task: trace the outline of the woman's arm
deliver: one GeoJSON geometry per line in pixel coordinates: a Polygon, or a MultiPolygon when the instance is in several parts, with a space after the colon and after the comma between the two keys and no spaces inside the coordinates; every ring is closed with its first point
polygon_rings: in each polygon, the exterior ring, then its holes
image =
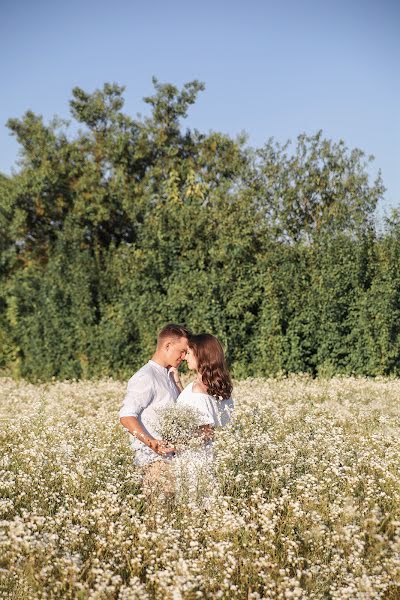
{"type": "Polygon", "coordinates": [[[205,442],[214,440],[214,429],[213,425],[209,424],[199,426],[196,431],[196,435],[200,437],[202,437],[205,442]]]}
{"type": "Polygon", "coordinates": [[[179,372],[177,368],[175,367],[169,367],[169,374],[173,379],[176,386],[181,393],[183,390],[183,386],[181,382],[179,372]]]}

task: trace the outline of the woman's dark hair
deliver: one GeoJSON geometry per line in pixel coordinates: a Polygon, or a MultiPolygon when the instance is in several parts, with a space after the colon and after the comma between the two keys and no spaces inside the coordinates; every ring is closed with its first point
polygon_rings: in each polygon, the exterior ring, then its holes
{"type": "Polygon", "coordinates": [[[197,363],[197,369],[201,376],[203,384],[206,386],[208,394],[218,399],[226,399],[230,398],[233,388],[229,372],[226,363],[222,346],[217,338],[211,334],[203,333],[204,334],[193,335],[189,337],[188,345],[193,350],[197,363]]]}

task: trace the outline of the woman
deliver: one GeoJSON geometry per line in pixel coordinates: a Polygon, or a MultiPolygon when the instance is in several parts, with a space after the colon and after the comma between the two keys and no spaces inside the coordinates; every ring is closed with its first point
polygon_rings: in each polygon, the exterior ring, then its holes
{"type": "Polygon", "coordinates": [[[210,334],[205,333],[189,337],[186,359],[189,369],[196,372],[196,379],[190,383],[183,389],[176,371],[173,377],[177,377],[176,382],[181,392],[177,400],[178,404],[190,406],[197,409],[204,420],[202,432],[205,439],[212,439],[214,427],[224,426],[229,422],[231,413],[233,409],[233,402],[231,397],[232,389],[232,383],[225,359],[223,349],[218,339],[210,334]]]}
{"type": "Polygon", "coordinates": [[[210,334],[204,333],[189,337],[186,358],[189,369],[196,373],[196,378],[183,389],[177,369],[173,369],[173,374],[176,384],[181,391],[177,401],[178,405],[194,408],[199,415],[202,424],[195,433],[203,438],[204,443],[200,447],[189,449],[181,454],[179,458],[175,459],[175,469],[177,480],[177,493],[182,497],[187,496],[191,497],[204,498],[216,492],[216,482],[212,473],[212,442],[215,427],[223,427],[229,422],[233,408],[232,391],[232,383],[225,359],[223,349],[218,339],[210,334]]]}

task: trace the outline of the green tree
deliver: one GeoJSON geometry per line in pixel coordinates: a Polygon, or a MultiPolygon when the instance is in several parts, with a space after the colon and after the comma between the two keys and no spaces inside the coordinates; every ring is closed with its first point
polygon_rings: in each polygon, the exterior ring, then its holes
{"type": "Polygon", "coordinates": [[[276,237],[290,242],[303,242],[310,243],[321,232],[328,233],[342,232],[355,233],[369,228],[373,221],[375,208],[384,191],[380,172],[372,186],[369,181],[368,164],[373,160],[372,156],[366,158],[364,153],[358,149],[349,151],[342,139],[336,143],[323,138],[323,133],[320,131],[313,136],[299,135],[293,154],[288,154],[289,142],[281,146],[271,138],[266,145],[257,152],[257,177],[253,184],[260,208],[265,214],[270,223],[276,237]]]}
{"type": "Polygon", "coordinates": [[[34,379],[112,376],[127,377],[152,354],[157,329],[167,321],[185,322],[196,331],[210,330],[224,342],[234,374],[239,377],[297,371],[331,374],[339,372],[397,373],[399,355],[399,318],[397,270],[399,246],[398,221],[394,215],[381,238],[375,234],[373,218],[375,207],[384,190],[380,176],[371,184],[368,175],[369,159],[359,150],[348,150],[342,140],[336,144],[321,134],[299,136],[293,151],[270,140],[260,150],[248,148],[244,135],[235,139],[217,132],[207,134],[183,128],[183,121],[205,85],[193,80],[181,88],[154,80],[154,94],[144,99],[152,111],[148,117],[133,119],[124,112],[123,86],[108,83],[91,94],[75,87],[70,105],[72,117],[82,128],[72,137],[66,122],[54,119],[48,124],[29,110],[21,119],[10,119],[8,125],[21,146],[19,169],[11,178],[0,176],[0,318],[1,368],[34,379]]]}
{"type": "Polygon", "coordinates": [[[392,215],[386,222],[385,232],[379,237],[375,246],[375,252],[373,265],[374,273],[371,284],[360,299],[356,311],[357,321],[352,332],[352,339],[355,347],[354,358],[354,371],[361,374],[380,375],[400,375],[400,275],[399,271],[400,259],[400,216],[398,211],[393,211],[392,215]]]}

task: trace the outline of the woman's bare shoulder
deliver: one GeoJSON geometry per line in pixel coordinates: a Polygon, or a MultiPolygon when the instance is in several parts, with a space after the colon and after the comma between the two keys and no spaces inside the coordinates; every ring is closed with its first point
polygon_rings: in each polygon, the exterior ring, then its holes
{"type": "Polygon", "coordinates": [[[207,389],[205,385],[196,381],[193,383],[192,390],[195,393],[199,393],[208,394],[207,389]]]}

